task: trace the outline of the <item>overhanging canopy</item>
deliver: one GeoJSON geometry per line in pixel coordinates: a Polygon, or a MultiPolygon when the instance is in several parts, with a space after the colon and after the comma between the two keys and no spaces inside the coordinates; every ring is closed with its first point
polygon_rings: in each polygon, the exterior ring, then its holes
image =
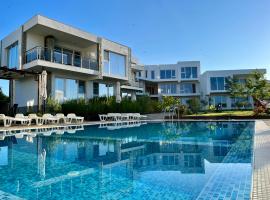
{"type": "Polygon", "coordinates": [[[18,79],[26,77],[34,76],[39,74],[39,73],[22,70],[19,70],[14,68],[2,67],[0,67],[0,79],[5,79],[9,80],[18,79]]]}

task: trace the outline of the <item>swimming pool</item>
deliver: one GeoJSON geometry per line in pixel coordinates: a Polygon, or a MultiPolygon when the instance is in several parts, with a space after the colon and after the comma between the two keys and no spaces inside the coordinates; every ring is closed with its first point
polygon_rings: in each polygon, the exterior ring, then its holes
{"type": "Polygon", "coordinates": [[[49,132],[44,130],[44,134],[37,134],[34,130],[21,135],[7,134],[0,141],[0,194],[8,196],[29,199],[212,199],[250,199],[252,168],[252,147],[255,122],[212,122],[183,122],[141,123],[123,123],[104,125],[97,125],[85,126],[79,130],[65,131],[57,129],[49,132]]]}

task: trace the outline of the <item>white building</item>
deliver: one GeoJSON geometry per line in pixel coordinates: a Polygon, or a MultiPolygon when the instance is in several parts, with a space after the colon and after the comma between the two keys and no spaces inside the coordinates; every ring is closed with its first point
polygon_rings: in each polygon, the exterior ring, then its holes
{"type": "MultiPolygon", "coordinates": [[[[141,66],[137,65],[136,60],[132,58],[131,49],[126,46],[106,39],[42,16],[36,15],[18,28],[18,29],[1,40],[1,59],[0,66],[5,66],[25,71],[38,72],[46,71],[48,75],[47,82],[47,95],[60,101],[71,99],[82,98],[88,99],[97,96],[104,96],[116,95],[119,101],[121,97],[121,93],[129,94],[136,100],[136,92],[142,91],[135,77],[136,72],[143,70],[141,66]]],[[[10,81],[11,97],[12,104],[17,104],[20,109],[41,106],[42,102],[39,92],[39,83],[36,77],[25,77],[10,81]]]]}
{"type": "MultiPolygon", "coordinates": [[[[186,101],[191,98],[198,98],[202,101],[206,102],[209,105],[221,105],[223,109],[232,109],[237,108],[237,102],[246,102],[245,108],[251,108],[253,104],[251,96],[245,99],[241,98],[232,99],[226,89],[226,79],[230,77],[238,78],[240,82],[244,82],[247,77],[250,73],[257,69],[226,70],[208,71],[201,74],[200,65],[200,61],[185,61],[183,62],[179,62],[175,64],[149,65],[144,65],[144,71],[138,72],[137,76],[140,80],[140,84],[144,89],[144,93],[149,94],[153,98],[159,99],[163,96],[172,96],[180,99],[183,104],[186,104],[186,101]]],[[[266,73],[266,69],[259,69],[262,73],[266,73]]]]}
{"type": "Polygon", "coordinates": [[[163,96],[169,96],[180,97],[184,104],[186,100],[191,97],[200,97],[200,61],[186,61],[184,62],[179,62],[176,64],[152,65],[144,65],[144,71],[137,74],[137,76],[141,81],[140,85],[144,88],[144,92],[148,94],[153,98],[159,98],[163,96]]]}

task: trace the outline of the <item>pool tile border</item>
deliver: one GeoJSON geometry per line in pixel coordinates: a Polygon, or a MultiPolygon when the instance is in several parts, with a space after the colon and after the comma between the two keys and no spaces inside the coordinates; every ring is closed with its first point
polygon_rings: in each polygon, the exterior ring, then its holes
{"type": "Polygon", "coordinates": [[[261,120],[257,120],[255,126],[254,142],[253,151],[253,165],[252,184],[251,199],[255,200],[259,200],[260,199],[264,200],[270,199],[270,125],[270,120],[269,123],[268,121],[269,125],[265,121],[261,120]]]}

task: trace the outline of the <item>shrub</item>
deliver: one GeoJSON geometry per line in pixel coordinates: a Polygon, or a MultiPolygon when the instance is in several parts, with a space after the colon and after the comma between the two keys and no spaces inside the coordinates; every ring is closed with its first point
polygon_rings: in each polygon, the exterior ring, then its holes
{"type": "Polygon", "coordinates": [[[171,96],[164,96],[163,98],[162,96],[162,101],[159,102],[159,109],[164,111],[165,110],[169,110],[172,106],[176,106],[179,105],[179,100],[171,96]]]}
{"type": "Polygon", "coordinates": [[[194,98],[196,97],[192,98],[188,100],[187,101],[188,107],[191,112],[197,114],[200,110],[200,102],[199,98],[194,98]]]}
{"type": "Polygon", "coordinates": [[[48,99],[47,97],[46,104],[46,112],[53,113],[57,113],[62,111],[61,104],[57,101],[50,97],[48,99]]]}
{"type": "Polygon", "coordinates": [[[208,107],[208,111],[211,112],[215,112],[216,111],[216,107],[213,105],[209,105],[208,107]]]}
{"type": "Polygon", "coordinates": [[[84,116],[86,119],[91,120],[97,120],[98,118],[98,114],[114,113],[115,112],[123,113],[136,112],[144,114],[149,113],[157,112],[159,111],[158,104],[156,101],[150,99],[150,97],[144,96],[137,98],[137,101],[131,101],[131,100],[127,98],[123,98],[121,102],[116,104],[115,97],[111,97],[107,98],[106,97],[94,98],[87,101],[83,100],[77,100],[65,101],[62,105],[62,112],[65,114],[72,113],[76,113],[77,115],[84,116]]]}
{"type": "Polygon", "coordinates": [[[177,107],[177,111],[178,117],[181,116],[182,116],[188,113],[188,109],[185,105],[179,104],[177,107]]]}

